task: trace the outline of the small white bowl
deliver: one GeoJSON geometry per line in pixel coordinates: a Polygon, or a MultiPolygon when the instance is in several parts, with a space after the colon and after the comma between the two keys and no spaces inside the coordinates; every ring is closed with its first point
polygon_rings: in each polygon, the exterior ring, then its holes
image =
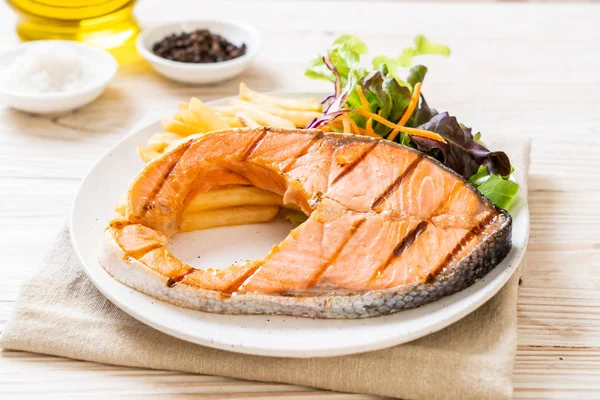
{"type": "Polygon", "coordinates": [[[27,50],[38,46],[57,45],[70,47],[80,55],[84,63],[91,66],[91,79],[83,88],[79,89],[60,92],[39,93],[31,92],[17,92],[13,90],[3,89],[0,83],[0,102],[4,103],[10,107],[27,112],[39,114],[58,114],[67,112],[83,106],[91,102],[101,95],[118,70],[118,64],[114,57],[107,52],[88,45],[70,41],[56,40],[42,40],[22,43],[0,54],[0,72],[18,57],[24,54],[27,50]]]}
{"type": "Polygon", "coordinates": [[[153,67],[158,72],[166,77],[183,83],[202,84],[214,83],[232,78],[245,71],[257,54],[262,44],[262,38],[256,29],[246,24],[230,21],[199,20],[197,21],[176,22],[161,25],[143,30],[137,39],[136,45],[138,51],[153,67]],[[212,33],[218,34],[239,47],[245,42],[247,48],[245,54],[235,59],[213,63],[188,63],[169,60],[155,55],[152,50],[153,45],[169,35],[192,31],[198,29],[207,29],[212,33]]]}

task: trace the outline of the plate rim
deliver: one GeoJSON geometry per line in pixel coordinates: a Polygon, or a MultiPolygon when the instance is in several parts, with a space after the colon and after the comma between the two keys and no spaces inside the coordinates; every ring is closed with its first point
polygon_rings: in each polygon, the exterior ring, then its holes
{"type": "MultiPolygon", "coordinates": [[[[160,123],[160,119],[135,125],[132,129],[105,152],[90,169],[81,181],[72,203],[69,218],[69,224],[70,240],[87,276],[101,293],[116,306],[142,323],[169,335],[189,342],[217,349],[244,354],[264,356],[301,358],[338,356],[354,354],[378,350],[409,342],[441,330],[460,320],[479,308],[499,292],[513,275],[524,257],[530,236],[530,215],[527,197],[520,195],[518,201],[522,203],[520,211],[526,220],[524,240],[520,249],[510,260],[510,264],[495,277],[495,286],[490,290],[489,286],[491,282],[484,284],[478,289],[464,298],[471,300],[468,305],[451,314],[423,328],[389,338],[385,340],[370,340],[359,346],[341,346],[326,350],[290,348],[286,350],[273,351],[264,346],[256,346],[219,341],[214,339],[205,339],[189,334],[149,316],[131,306],[127,301],[111,291],[98,280],[94,272],[87,264],[77,242],[74,226],[74,216],[78,202],[85,184],[90,176],[111,153],[132,137],[149,128],[160,123]]],[[[268,93],[285,97],[321,97],[325,93],[313,92],[302,92],[281,91],[268,93]]],[[[477,283],[453,295],[447,296],[430,304],[444,302],[456,295],[474,287],[477,283]]],[[[229,96],[206,102],[208,104],[220,104],[236,96],[229,96]]],[[[509,254],[499,265],[506,261],[514,249],[514,244],[509,254]]],[[[134,291],[122,283],[118,283],[134,291]]],[[[486,275],[480,281],[485,281],[486,275]]],[[[380,318],[385,316],[363,319],[380,318]]],[[[153,299],[157,302],[162,302],[157,299],[153,299]]],[[[201,311],[194,311],[200,313],[205,313],[201,311]]]]}

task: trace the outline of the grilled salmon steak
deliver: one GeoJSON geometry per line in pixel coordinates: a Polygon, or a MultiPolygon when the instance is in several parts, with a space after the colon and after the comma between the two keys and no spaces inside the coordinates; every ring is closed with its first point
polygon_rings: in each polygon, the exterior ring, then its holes
{"type": "Polygon", "coordinates": [[[511,217],[483,197],[461,177],[435,160],[413,149],[388,141],[353,135],[326,133],[315,130],[260,129],[218,131],[188,140],[147,165],[131,184],[128,194],[126,217],[113,220],[106,229],[99,253],[99,262],[115,279],[150,296],[187,308],[211,312],[243,314],[269,313],[324,318],[354,318],[382,315],[420,306],[463,289],[488,272],[506,256],[511,247],[511,217]],[[233,184],[255,186],[282,196],[284,203],[298,207],[310,217],[261,259],[233,265],[223,269],[200,270],[184,264],[166,249],[168,238],[179,231],[186,202],[193,194],[233,184]]]}

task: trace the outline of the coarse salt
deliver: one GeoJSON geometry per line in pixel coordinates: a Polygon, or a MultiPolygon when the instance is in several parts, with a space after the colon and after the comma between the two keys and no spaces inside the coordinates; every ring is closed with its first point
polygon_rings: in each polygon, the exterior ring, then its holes
{"type": "Polygon", "coordinates": [[[16,92],[41,93],[53,93],[70,91],[84,88],[90,81],[90,68],[86,66],[78,52],[70,47],[54,44],[36,46],[27,50],[24,54],[18,57],[0,72],[0,86],[5,90],[16,92]]]}

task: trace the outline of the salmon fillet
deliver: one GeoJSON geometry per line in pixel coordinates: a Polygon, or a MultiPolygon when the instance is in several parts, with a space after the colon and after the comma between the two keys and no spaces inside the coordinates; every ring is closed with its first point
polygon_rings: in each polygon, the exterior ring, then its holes
{"type": "Polygon", "coordinates": [[[353,135],[326,133],[315,130],[291,130],[263,128],[220,131],[190,139],[147,165],[129,187],[126,216],[112,221],[106,229],[99,251],[99,262],[115,279],[150,296],[184,307],[203,311],[240,314],[268,313],[325,318],[356,318],[387,314],[420,306],[463,289],[488,272],[506,256],[511,246],[511,217],[482,196],[460,176],[422,153],[389,141],[353,135]],[[229,184],[253,185],[283,196],[284,204],[297,206],[310,217],[263,258],[220,269],[199,270],[182,263],[166,249],[168,238],[179,231],[184,208],[191,195],[229,184]]]}

